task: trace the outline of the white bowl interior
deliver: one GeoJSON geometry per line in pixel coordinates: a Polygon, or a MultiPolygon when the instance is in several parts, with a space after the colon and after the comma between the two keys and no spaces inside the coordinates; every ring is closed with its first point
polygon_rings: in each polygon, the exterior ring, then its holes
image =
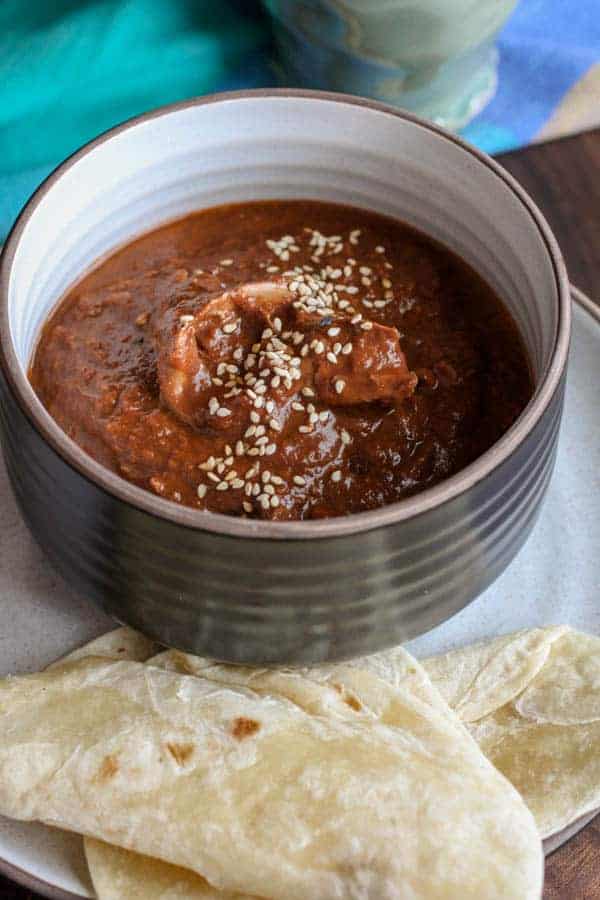
{"type": "Polygon", "coordinates": [[[374,108],[331,100],[294,96],[248,96],[172,110],[125,129],[74,162],[44,195],[25,227],[14,258],[9,285],[10,327],[16,355],[26,370],[42,323],[65,291],[95,261],[134,236],[190,211],[230,201],[264,198],[307,197],[353,204],[389,214],[416,226],[458,252],[492,284],[515,317],[527,346],[537,384],[549,363],[558,326],[557,282],[547,247],[526,206],[496,172],[459,145],[424,126],[374,108]]]}

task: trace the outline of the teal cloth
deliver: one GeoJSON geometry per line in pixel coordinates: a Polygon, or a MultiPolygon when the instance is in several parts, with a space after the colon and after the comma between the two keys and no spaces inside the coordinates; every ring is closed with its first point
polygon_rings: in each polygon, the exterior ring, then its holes
{"type": "MultiPolygon", "coordinates": [[[[60,161],[95,135],[131,116],[169,102],[212,91],[274,84],[269,23],[259,0],[0,0],[0,242],[29,195],[60,161]]],[[[551,0],[521,0],[499,37],[499,88],[493,100],[463,132],[467,138],[488,152],[497,152],[532,142],[576,83],[600,63],[600,25],[599,0],[583,0],[576,4],[551,0]]]]}
{"type": "MultiPolygon", "coordinates": [[[[30,193],[59,162],[84,143],[115,124],[152,107],[229,86],[235,86],[235,72],[243,63],[246,74],[243,84],[252,84],[253,53],[259,58],[268,38],[268,29],[253,3],[194,0],[0,0],[0,241],[30,193]]],[[[268,77],[263,70],[258,80],[264,84],[268,77]]]]}

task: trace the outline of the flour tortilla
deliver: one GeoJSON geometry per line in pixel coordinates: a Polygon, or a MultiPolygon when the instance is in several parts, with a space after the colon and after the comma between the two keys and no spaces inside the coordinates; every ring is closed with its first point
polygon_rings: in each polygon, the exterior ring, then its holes
{"type": "MultiPolygon", "coordinates": [[[[358,687],[360,701],[348,684],[348,679],[361,674],[350,671],[354,664],[340,664],[308,669],[268,669],[225,665],[177,651],[167,651],[149,660],[149,664],[181,673],[204,677],[219,683],[249,687],[260,693],[270,693],[285,697],[299,704],[306,711],[321,715],[348,715],[348,707],[369,717],[381,715],[382,698],[393,693],[390,688],[401,688],[432,707],[459,727],[457,721],[431,683],[421,666],[401,647],[360,661],[364,669],[388,679],[388,684],[379,684],[365,675],[358,687]],[[366,709],[368,686],[374,687],[370,697],[370,709],[366,709]]],[[[84,838],[84,844],[89,870],[99,900],[120,900],[125,897],[153,900],[177,900],[181,897],[188,897],[192,900],[246,900],[240,894],[232,895],[219,892],[199,876],[157,860],[153,860],[90,838],[84,838]]]]}
{"type": "Polygon", "coordinates": [[[159,652],[161,646],[133,629],[123,626],[104,634],[82,646],[77,648],[47,667],[47,670],[60,666],[65,662],[95,656],[108,659],[136,661],[144,662],[159,652]]]}
{"type": "Polygon", "coordinates": [[[207,881],[191,871],[90,838],[84,838],[86,858],[98,900],[256,900],[246,895],[221,891],[209,885],[207,881]]]}
{"type": "Polygon", "coordinates": [[[582,725],[600,722],[600,638],[569,630],[561,639],[548,661],[515,702],[515,708],[522,717],[541,723],[560,725],[582,725]]]}
{"type": "Polygon", "coordinates": [[[546,838],[566,827],[583,815],[600,807],[600,639],[562,627],[508,635],[486,644],[473,645],[424,662],[424,666],[440,691],[467,721],[469,729],[484,753],[518,790],[533,813],[542,837],[546,838]],[[527,659],[522,648],[531,648],[531,658],[527,659]]]}
{"type": "Polygon", "coordinates": [[[543,666],[549,655],[552,644],[568,630],[564,625],[545,629],[535,629],[502,636],[487,642],[478,643],[425,661],[424,665],[431,679],[447,703],[464,722],[474,722],[508,702],[522,691],[543,666]]]}
{"type": "Polygon", "coordinates": [[[348,687],[311,682],[307,693],[318,710],[331,705],[335,713],[325,716],[307,712],[300,702],[136,663],[93,658],[69,662],[50,672],[0,681],[0,733],[7,736],[0,746],[0,812],[20,819],[35,819],[82,833],[197,872],[223,891],[289,900],[345,898],[539,898],[543,857],[533,821],[513,788],[480,756],[464,729],[408,691],[391,698],[391,688],[371,673],[348,670],[348,687]],[[384,726],[372,713],[378,703],[395,726],[384,726]],[[355,693],[360,706],[348,701],[347,690],[355,693]]]}

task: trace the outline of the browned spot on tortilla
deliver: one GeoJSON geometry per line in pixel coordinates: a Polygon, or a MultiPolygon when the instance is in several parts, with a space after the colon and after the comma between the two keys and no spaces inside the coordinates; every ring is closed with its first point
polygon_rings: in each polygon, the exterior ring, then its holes
{"type": "Polygon", "coordinates": [[[168,742],[166,746],[170,754],[177,763],[182,766],[189,760],[193,753],[195,748],[193,743],[184,743],[180,744],[172,742],[168,742]]]}
{"type": "Polygon", "coordinates": [[[242,740],[256,733],[260,728],[260,723],[254,720],[243,717],[239,717],[234,720],[232,731],[233,736],[239,740],[242,740]]]}
{"type": "Polygon", "coordinates": [[[112,778],[118,772],[119,768],[117,757],[113,755],[107,755],[104,759],[97,774],[97,781],[106,781],[112,778]]]}
{"type": "Polygon", "coordinates": [[[358,699],[353,696],[348,694],[344,698],[344,702],[351,708],[356,711],[360,711],[362,709],[362,705],[358,699]]]}
{"type": "Polygon", "coordinates": [[[358,712],[362,709],[362,705],[358,699],[352,695],[346,692],[343,686],[337,683],[332,683],[333,688],[341,695],[343,696],[343,700],[349,707],[358,712]]]}

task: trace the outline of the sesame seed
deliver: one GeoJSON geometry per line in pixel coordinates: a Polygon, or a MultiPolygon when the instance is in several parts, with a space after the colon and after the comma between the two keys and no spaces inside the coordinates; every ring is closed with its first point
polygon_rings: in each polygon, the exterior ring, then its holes
{"type": "Polygon", "coordinates": [[[239,440],[236,442],[235,449],[235,454],[238,456],[243,456],[245,451],[245,446],[243,442],[244,441],[239,440]]]}
{"type": "Polygon", "coordinates": [[[300,433],[311,433],[313,430],[312,426],[301,425],[298,429],[300,433]]]}
{"type": "Polygon", "coordinates": [[[322,423],[327,421],[329,417],[329,412],[326,410],[322,410],[318,415],[319,419],[322,423]]]}
{"type": "Polygon", "coordinates": [[[266,446],[265,450],[265,454],[268,456],[273,455],[276,451],[276,445],[273,443],[271,443],[266,446]]]}
{"type": "Polygon", "coordinates": [[[282,328],[282,323],[280,318],[276,317],[273,321],[273,325],[276,332],[281,332],[282,328]]]}
{"type": "Polygon", "coordinates": [[[357,286],[350,286],[346,288],[347,293],[351,294],[353,295],[358,293],[359,289],[357,286]]]}
{"type": "Polygon", "coordinates": [[[373,323],[369,321],[363,321],[360,326],[362,330],[367,331],[372,329],[373,327],[373,323]]]}
{"type": "Polygon", "coordinates": [[[381,282],[384,288],[390,288],[392,287],[392,283],[390,279],[388,278],[383,278],[381,282]]]}
{"type": "Polygon", "coordinates": [[[342,474],[341,470],[338,469],[333,472],[331,476],[331,480],[334,482],[338,482],[342,479],[342,474]]]}
{"type": "Polygon", "coordinates": [[[335,365],[336,365],[338,361],[336,355],[330,351],[328,352],[327,353],[327,357],[328,361],[335,365]]]}
{"type": "Polygon", "coordinates": [[[231,415],[231,410],[225,407],[220,407],[217,411],[216,415],[219,417],[223,418],[228,416],[231,415]]]}
{"type": "Polygon", "coordinates": [[[387,305],[387,301],[383,300],[376,300],[378,301],[374,301],[374,307],[378,309],[385,308],[387,305]]]}
{"type": "Polygon", "coordinates": [[[233,264],[233,259],[227,258],[229,259],[224,259],[220,261],[220,265],[225,266],[229,266],[233,264]]]}
{"type": "Polygon", "coordinates": [[[220,478],[212,472],[207,472],[207,477],[214,482],[218,484],[220,482],[220,478]]]}
{"type": "Polygon", "coordinates": [[[268,437],[265,435],[258,437],[255,442],[255,446],[260,447],[266,445],[268,442],[268,437]]]}
{"type": "Polygon", "coordinates": [[[319,355],[320,354],[322,354],[325,350],[325,346],[322,341],[316,341],[314,348],[314,352],[319,355]]]}
{"type": "Polygon", "coordinates": [[[206,484],[199,484],[197,490],[197,494],[200,499],[203,499],[206,495],[208,489],[206,484]]]}
{"type": "Polygon", "coordinates": [[[229,323],[225,325],[224,324],[223,329],[222,329],[224,333],[229,334],[233,333],[238,328],[237,323],[229,323]]]}
{"type": "Polygon", "coordinates": [[[230,482],[234,480],[238,477],[238,474],[236,470],[232,470],[226,475],[224,480],[230,482]]]}
{"type": "Polygon", "coordinates": [[[341,394],[343,391],[345,387],[345,381],[342,379],[337,379],[334,384],[335,390],[337,394],[341,394]]]}
{"type": "Polygon", "coordinates": [[[252,490],[252,495],[256,497],[258,497],[259,496],[261,492],[261,488],[259,484],[257,483],[253,485],[252,490]]]}
{"type": "Polygon", "coordinates": [[[257,447],[252,447],[247,450],[247,455],[251,456],[255,456],[259,455],[260,451],[261,450],[257,447]]]}
{"type": "Polygon", "coordinates": [[[233,489],[242,489],[244,486],[244,482],[242,479],[236,478],[231,483],[232,490],[233,489]]]}
{"type": "Polygon", "coordinates": [[[253,509],[252,504],[248,501],[244,500],[242,505],[243,505],[244,512],[251,513],[253,509]]]}
{"type": "Polygon", "coordinates": [[[266,268],[267,273],[274,273],[279,272],[280,268],[280,267],[275,265],[271,265],[266,268]]]}
{"type": "Polygon", "coordinates": [[[266,494],[261,494],[259,497],[259,501],[263,509],[265,510],[269,509],[270,503],[270,499],[268,495],[266,494]]]}
{"type": "Polygon", "coordinates": [[[362,321],[362,314],[358,313],[356,315],[352,317],[351,322],[351,324],[357,324],[362,321]]]}
{"type": "Polygon", "coordinates": [[[306,483],[306,479],[302,476],[298,475],[294,475],[293,478],[293,483],[299,486],[304,486],[306,483]]]}
{"type": "Polygon", "coordinates": [[[257,424],[260,422],[260,417],[258,413],[251,409],[250,414],[250,419],[252,423],[257,424]]]}
{"type": "Polygon", "coordinates": [[[372,270],[369,267],[365,266],[361,266],[359,269],[360,274],[366,276],[370,275],[372,270]]]}
{"type": "Polygon", "coordinates": [[[275,495],[270,498],[270,505],[272,508],[276,508],[280,505],[280,501],[278,496],[275,495]]]}
{"type": "Polygon", "coordinates": [[[353,346],[351,342],[347,342],[343,347],[341,351],[343,355],[348,355],[352,352],[353,346]]]}
{"type": "Polygon", "coordinates": [[[282,430],[281,426],[277,420],[273,418],[269,420],[269,425],[271,429],[276,431],[279,432],[282,430]]]}
{"type": "Polygon", "coordinates": [[[342,344],[340,342],[336,342],[333,347],[333,353],[337,355],[341,352],[342,348],[342,344]]]}
{"type": "MultiPolygon", "coordinates": [[[[186,324],[194,321],[194,317],[193,315],[183,314],[184,315],[180,315],[179,320],[181,324],[186,324]]],[[[144,323],[141,324],[145,324],[145,321],[144,323]]],[[[140,318],[142,317],[137,317],[140,318]]],[[[137,319],[136,322],[137,324],[137,319]]]]}
{"type": "Polygon", "coordinates": [[[273,388],[277,388],[280,386],[281,382],[281,376],[277,374],[271,380],[271,385],[273,388]]]}
{"type": "Polygon", "coordinates": [[[381,245],[377,245],[375,248],[375,252],[378,253],[385,253],[385,248],[381,245]]]}
{"type": "Polygon", "coordinates": [[[301,392],[303,396],[308,397],[314,397],[315,395],[314,391],[311,388],[307,387],[303,387],[301,392]]]}
{"type": "Polygon", "coordinates": [[[336,337],[340,332],[340,328],[336,326],[337,327],[332,327],[328,329],[327,334],[332,337],[336,337]]]}
{"type": "Polygon", "coordinates": [[[364,276],[361,278],[361,282],[363,285],[368,287],[371,286],[372,282],[371,278],[364,276]]]}
{"type": "Polygon", "coordinates": [[[340,434],[341,440],[344,445],[348,445],[350,444],[352,439],[351,438],[350,434],[344,429],[343,429],[340,434]]]}
{"type": "Polygon", "coordinates": [[[275,493],[275,488],[272,484],[268,483],[266,484],[265,484],[263,488],[263,492],[269,495],[274,495],[275,493]]]}
{"type": "Polygon", "coordinates": [[[225,481],[221,481],[216,487],[217,492],[218,491],[225,491],[229,489],[229,484],[225,481]]]}

